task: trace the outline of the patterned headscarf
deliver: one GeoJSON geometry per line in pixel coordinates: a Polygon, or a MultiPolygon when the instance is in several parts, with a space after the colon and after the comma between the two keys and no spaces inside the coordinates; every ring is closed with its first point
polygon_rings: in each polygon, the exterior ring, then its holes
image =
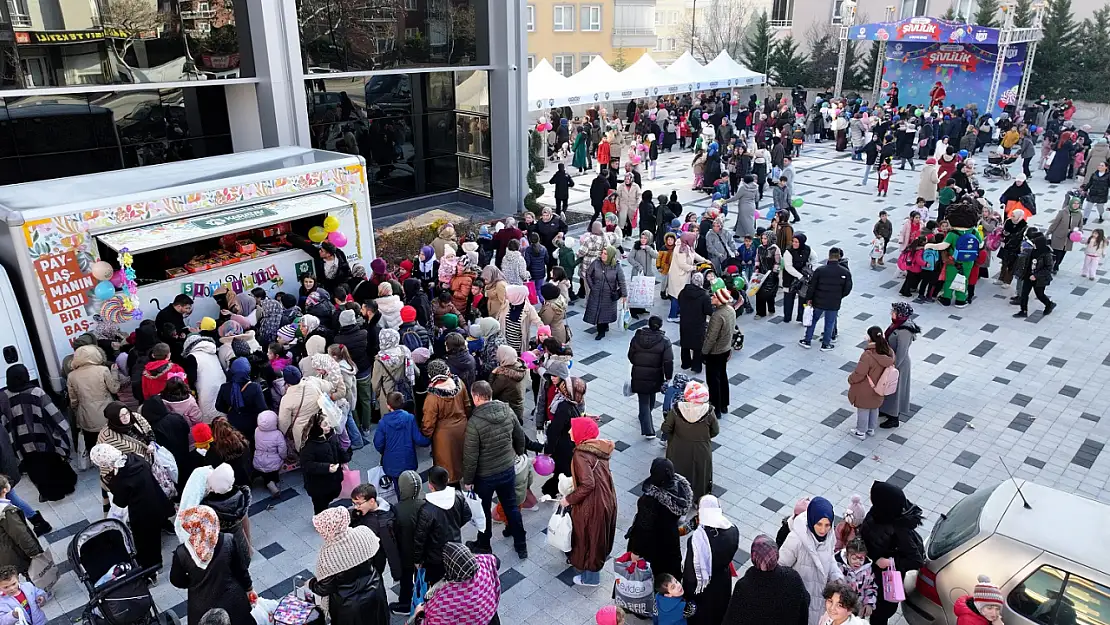
{"type": "Polygon", "coordinates": [[[443,547],[443,562],[446,580],[453,582],[463,582],[474,578],[478,571],[478,563],[473,553],[461,543],[449,542],[443,547]]]}
{"type": "Polygon", "coordinates": [[[182,526],[189,536],[188,540],[185,544],[190,555],[199,568],[205,569],[213,557],[220,535],[220,526],[218,518],[214,510],[208,506],[201,505],[189,508],[180,513],[180,518],[182,526]]]}
{"type": "Polygon", "coordinates": [[[435,359],[427,363],[427,371],[430,379],[442,376],[447,376],[450,372],[449,367],[445,361],[441,359],[435,359]]]}
{"type": "Polygon", "coordinates": [[[342,537],[348,530],[350,523],[350,515],[348,510],[344,507],[332,507],[326,509],[312,518],[312,522],[315,530],[321,535],[325,542],[332,542],[337,539],[342,537]]]}
{"type": "Polygon", "coordinates": [[[754,539],[750,551],[753,562],[758,569],[762,571],[772,571],[778,566],[779,556],[778,548],[773,539],[766,535],[761,534],[754,539]]]}
{"type": "Polygon", "coordinates": [[[697,381],[689,381],[686,386],[683,393],[683,400],[688,403],[701,404],[707,403],[709,399],[709,394],[705,385],[697,381]]]}
{"type": "Polygon", "coordinates": [[[102,443],[94,446],[90,452],[90,461],[99,468],[107,470],[112,470],[122,468],[126,462],[126,456],[116,448],[107,444],[102,443]]]}
{"type": "Polygon", "coordinates": [[[388,328],[380,330],[379,339],[380,349],[383,351],[395,348],[399,345],[400,339],[400,335],[396,329],[388,328]]]}
{"type": "Polygon", "coordinates": [[[907,319],[913,315],[914,311],[911,305],[905,302],[894,302],[892,305],[892,309],[897,317],[907,319]]]}
{"type": "Polygon", "coordinates": [[[431,358],[431,351],[427,348],[421,347],[412,351],[412,359],[415,364],[424,364],[431,358]]]}
{"type": "Polygon", "coordinates": [[[230,320],[223,323],[219,328],[218,332],[220,337],[232,337],[243,334],[244,330],[242,325],[238,322],[233,320],[230,320]]]}

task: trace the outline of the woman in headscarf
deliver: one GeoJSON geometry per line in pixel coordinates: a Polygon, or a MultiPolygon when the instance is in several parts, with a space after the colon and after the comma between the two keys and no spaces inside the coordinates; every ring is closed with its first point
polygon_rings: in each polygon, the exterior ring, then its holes
{"type": "MultiPolygon", "coordinates": [[[[153,460],[152,454],[149,448],[150,443],[154,441],[154,435],[148,422],[141,415],[131,412],[122,402],[112,402],[105,407],[104,413],[108,426],[99,433],[97,444],[106,444],[119,450],[122,454],[133,453],[140,456],[149,463],[153,460]]],[[[106,476],[107,472],[102,469],[100,473],[102,481],[107,486],[106,476]]]]}
{"type": "Polygon", "coordinates": [[[299,449],[304,442],[304,434],[310,418],[319,411],[320,394],[331,394],[331,384],[322,378],[304,378],[301,372],[296,366],[288,365],[282,369],[282,378],[286,388],[285,394],[281,399],[278,411],[278,428],[282,433],[291,432],[294,449],[299,449]]]}
{"type": "Polygon", "coordinates": [[[74,492],[77,476],[68,462],[72,450],[68,422],[49,397],[42,389],[31,382],[27,368],[21,364],[14,364],[6,370],[7,387],[4,391],[10,405],[10,412],[5,412],[3,425],[26,472],[40,494],[40,501],[57,501],[74,492]]]}
{"type": "Polygon", "coordinates": [[[183,354],[185,361],[183,367],[186,372],[189,386],[195,390],[203,419],[209,421],[223,414],[214,406],[221,387],[226,382],[226,377],[217,355],[217,346],[213,339],[192,334],[184,342],[183,354]]]}
{"type": "Polygon", "coordinates": [[[234,320],[229,320],[219,326],[218,331],[220,344],[217,349],[217,354],[222,366],[226,369],[235,357],[247,357],[252,353],[262,351],[262,347],[255,337],[255,331],[234,320]]]}
{"type": "Polygon", "coordinates": [[[600,340],[605,336],[610,324],[618,321],[617,314],[617,301],[628,296],[628,292],[623,271],[619,264],[620,257],[616,248],[612,244],[603,250],[599,258],[586,268],[586,281],[589,291],[584,318],[585,323],[596,326],[595,340],[600,340]]]}
{"type": "Polygon", "coordinates": [[[1012,282],[1028,224],[1026,220],[1026,211],[1021,208],[1017,208],[1010,212],[1003,225],[1003,242],[998,254],[1000,261],[1000,272],[998,277],[995,281],[995,285],[1004,285],[1003,288],[1008,288],[1012,282]]]}
{"type": "Polygon", "coordinates": [[[383,580],[374,568],[372,560],[381,547],[380,539],[369,527],[361,525],[351,526],[350,512],[344,507],[331,507],[316,514],[312,520],[314,528],[324,541],[316,559],[315,576],[308,582],[310,590],[317,596],[317,603],[333,622],[348,625],[388,625],[390,621],[387,599],[383,580]]]}
{"type": "Polygon", "coordinates": [[[494,368],[500,365],[497,354],[500,347],[506,345],[502,329],[502,323],[497,319],[490,317],[482,317],[469,327],[468,333],[473,337],[481,340],[482,344],[478,359],[478,378],[487,379],[494,368]]]}
{"type": "Polygon", "coordinates": [[[689,283],[691,276],[695,271],[697,263],[707,260],[695,252],[695,247],[698,237],[697,233],[687,232],[680,237],[680,243],[673,252],[668,272],[666,294],[671,300],[668,321],[677,322],[679,318],[678,297],[683,288],[689,283]]]}
{"type": "Polygon", "coordinates": [[[173,586],[187,591],[188,625],[199,625],[204,614],[212,609],[218,608],[227,611],[231,623],[253,623],[249,594],[253,594],[249,563],[243,560],[232,534],[222,533],[216,512],[207,506],[197,506],[184,509],[178,517],[189,539],[174,550],[169,580],[173,586]]]}
{"type": "Polygon", "coordinates": [[[886,420],[880,423],[880,428],[887,429],[897,427],[902,414],[908,414],[910,410],[911,374],[912,362],[909,356],[909,348],[921,330],[912,319],[914,312],[910,304],[903,302],[893,302],[891,309],[891,323],[884,332],[889,346],[894,354],[895,366],[900,374],[896,392],[886,396],[880,409],[880,415],[885,415],[886,420]]]}
{"type": "Polygon", "coordinates": [[[637,502],[637,512],[626,534],[628,541],[628,551],[636,558],[642,558],[650,564],[654,575],[669,574],[680,580],[682,576],[679,523],[689,510],[693,501],[690,483],[682,476],[676,473],[673,463],[665,458],[655,458],[652,463],[649,476],[642,484],[642,493],[637,502]]]}
{"type": "Polygon", "coordinates": [[[412,398],[412,388],[415,381],[415,367],[408,348],[400,344],[400,335],[396,329],[388,328],[382,330],[379,336],[380,349],[374,363],[371,376],[372,387],[377,390],[377,405],[383,414],[388,411],[388,395],[393,392],[401,392],[407,401],[412,398]],[[407,386],[408,392],[404,392],[407,386]]]}
{"type": "Polygon", "coordinates": [[[133,453],[122,454],[116,447],[102,443],[95,446],[90,452],[90,459],[103,473],[115,506],[129,509],[129,523],[136,550],[136,560],[139,566],[145,568],[162,566],[161,547],[161,531],[168,518],[174,514],[174,507],[155,478],[150,463],[142,457],[133,453]]]}
{"type": "Polygon", "coordinates": [[[430,380],[421,421],[421,431],[423,435],[432,439],[432,455],[433,465],[445,468],[449,475],[449,483],[456,484],[461,479],[463,463],[463,450],[467,421],[471,408],[471,402],[469,392],[458,376],[452,373],[445,361],[437,359],[429,362],[427,366],[428,375],[430,380]]]}
{"type": "Polygon", "coordinates": [[[537,327],[542,324],[538,314],[533,306],[528,300],[528,291],[526,287],[517,285],[507,287],[506,292],[507,305],[503,307],[497,320],[502,331],[505,343],[515,349],[520,353],[527,350],[533,327],[537,327]]]}
{"type": "Polygon", "coordinates": [[[681,368],[690,370],[695,374],[701,374],[703,359],[702,349],[708,325],[707,320],[714,312],[713,300],[705,286],[705,274],[695,271],[676,298],[672,300],[672,307],[676,303],[679,317],[673,320],[679,323],[679,331],[681,362],[681,368]]]}
{"type": "Polygon", "coordinates": [[[765,535],[759,535],[753,541],[750,551],[753,564],[734,585],[727,609],[720,625],[808,625],[810,598],[803,581],[796,571],[779,564],[779,552],[774,540],[765,535]]]}
{"type": "MultiPolygon", "coordinates": [[[[922,524],[922,511],[920,507],[909,502],[901,488],[886,482],[874,481],[870,493],[871,507],[859,528],[859,535],[867,549],[867,556],[872,560],[875,578],[880,580],[882,571],[893,565],[902,577],[906,571],[916,570],[923,566],[925,559],[924,545],[917,530],[922,524]]],[[[885,625],[898,609],[898,604],[886,601],[880,591],[876,606],[869,621],[875,625],[885,625]]]]}
{"type": "Polygon", "coordinates": [[[689,381],[684,389],[683,396],[666,415],[661,429],[667,440],[666,457],[672,461],[677,472],[688,480],[693,492],[694,499],[698,499],[711,492],[713,479],[713,462],[711,441],[719,432],[719,425],[705,385],[696,381],[689,381]]]}
{"type": "Polygon", "coordinates": [[[599,429],[596,421],[588,417],[577,417],[571,421],[571,438],[575,445],[572,460],[571,474],[574,479],[575,489],[561,500],[560,505],[569,506],[573,525],[572,548],[567,558],[579,573],[572,579],[576,585],[595,586],[600,585],[600,572],[612,551],[616,528],[617,504],[609,462],[615,446],[612,441],[599,438],[599,429]]]}
{"type": "MultiPolygon", "coordinates": [[[[548,409],[552,419],[547,423],[544,452],[553,459],[555,468],[551,476],[542,487],[542,493],[551,498],[557,498],[559,491],[559,476],[572,476],[572,458],[575,446],[572,436],[571,427],[572,422],[581,416],[584,409],[584,398],[587,388],[586,383],[580,378],[571,378],[568,373],[566,377],[560,376],[554,386],[554,396],[548,409]]],[[[566,367],[562,365],[561,370],[565,371],[566,367]]]]}
{"type": "Polygon", "coordinates": [[[482,271],[481,277],[484,285],[484,294],[488,309],[489,316],[493,318],[500,318],[503,309],[507,306],[507,288],[508,284],[505,280],[504,275],[499,268],[491,264],[485,267],[482,271]]]}
{"type": "Polygon", "coordinates": [[[417,614],[423,612],[425,625],[487,625],[496,621],[501,591],[500,581],[497,573],[498,559],[491,554],[474,554],[462,544],[450,542],[444,546],[443,560],[445,572],[444,578],[429,589],[424,603],[417,608],[417,614]]]}
{"type": "Polygon", "coordinates": [[[427,292],[438,282],[439,264],[433,247],[429,245],[421,247],[419,258],[415,264],[412,277],[419,280],[423,291],[427,292]]]}
{"type": "Polygon", "coordinates": [[[490,373],[489,380],[493,393],[492,398],[504,402],[510,406],[521,423],[523,423],[524,409],[524,380],[527,374],[527,369],[519,357],[515,349],[507,345],[502,345],[497,350],[499,365],[490,373]]]}
{"type": "Polygon", "coordinates": [[[714,495],[705,495],[698,503],[697,528],[689,539],[684,566],[683,585],[686,600],[694,602],[698,607],[697,612],[687,620],[690,625],[719,625],[728,607],[732,582],[731,565],[738,548],[740,535],[738,529],[722,513],[719,502],[714,495]]]}
{"type": "Polygon", "coordinates": [[[1068,176],[1068,172],[1072,165],[1075,152],[1074,133],[1065,132],[1062,133],[1046,175],[1046,179],[1049,183],[1056,184],[1064,181],[1068,176]]]}
{"type": "Polygon", "coordinates": [[[342,466],[350,460],[350,453],[342,451],[337,435],[321,412],[317,412],[310,420],[306,432],[307,438],[300,450],[300,461],[304,476],[304,488],[312,501],[314,513],[319,513],[338,497],[342,488],[343,473],[342,466]]]}
{"type": "Polygon", "coordinates": [[[250,484],[236,484],[236,473],[234,468],[225,462],[216,466],[207,475],[205,487],[206,492],[200,503],[213,509],[216,513],[222,531],[234,535],[236,548],[242,550],[242,559],[249,564],[251,560],[251,543],[248,512],[252,501],[250,484]]]}
{"type": "Polygon", "coordinates": [[[280,302],[273,298],[267,297],[264,289],[257,288],[252,291],[257,302],[256,314],[257,322],[255,328],[259,343],[263,346],[267,346],[276,340],[278,330],[281,326],[283,308],[280,302]]]}
{"type": "MultiPolygon", "coordinates": [[[[86,455],[91,448],[99,432],[106,424],[103,415],[104,407],[114,399],[112,395],[118,395],[120,388],[119,377],[116,372],[110,369],[105,359],[104,351],[94,343],[76,347],[71,362],[71,369],[66,378],[66,384],[69,396],[69,414],[74,417],[76,427],[83,437],[86,455]]],[[[78,441],[74,435],[73,444],[75,452],[78,441]]]]}
{"type": "Polygon", "coordinates": [[[251,365],[247,358],[239,357],[233,360],[228,370],[228,381],[221,386],[216,402],[216,409],[227,414],[228,421],[249,440],[253,440],[258,414],[269,409],[261,387],[250,379],[251,365]]]}
{"type": "Polygon", "coordinates": [[[730,257],[735,255],[735,247],[732,240],[732,237],[725,232],[723,222],[720,217],[716,217],[712,222],[711,229],[705,233],[705,241],[709,259],[719,276],[722,272],[722,266],[725,260],[730,257]]]}
{"type": "Polygon", "coordinates": [[[827,583],[844,577],[835,560],[834,538],[832,530],[834,516],[832,504],[824,497],[814,497],[810,502],[805,513],[797,515],[791,523],[791,530],[781,549],[779,559],[781,564],[792,568],[800,575],[810,596],[808,625],[818,625],[824,612],[824,590],[827,583]]]}
{"type": "Polygon", "coordinates": [[[189,475],[194,468],[190,455],[190,426],[185,416],[170,411],[160,394],[144,401],[140,413],[150,426],[156,442],[172,454],[178,467],[177,491],[181,493],[189,475]]]}

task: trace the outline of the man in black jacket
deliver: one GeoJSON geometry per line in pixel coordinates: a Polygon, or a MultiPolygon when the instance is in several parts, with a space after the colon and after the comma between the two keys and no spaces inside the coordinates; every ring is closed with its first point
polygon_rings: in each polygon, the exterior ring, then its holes
{"type": "Polygon", "coordinates": [[[569,188],[574,186],[574,180],[565,170],[565,164],[559,162],[557,170],[548,182],[555,186],[554,195],[556,203],[555,207],[555,211],[561,215],[565,214],[568,205],[569,197],[569,188]]]}
{"type": "Polygon", "coordinates": [[[812,322],[807,328],[805,338],[798,343],[805,348],[811,347],[814,331],[818,321],[823,317],[825,321],[821,350],[826,351],[833,349],[832,337],[834,336],[836,322],[843,298],[852,291],[852,278],[850,272],[840,262],[842,251],[838,248],[834,247],[829,250],[828,262],[814,271],[806,295],[807,305],[813,309],[812,322]]]}
{"type": "Polygon", "coordinates": [[[606,170],[600,171],[591,184],[590,191],[591,204],[594,210],[594,214],[586,231],[590,231],[594,222],[600,217],[604,201],[611,189],[610,182],[606,170]]]}
{"type": "Polygon", "coordinates": [[[417,515],[413,559],[416,567],[425,569],[425,582],[430,587],[443,578],[445,572],[443,562],[443,548],[449,542],[461,542],[461,527],[472,519],[472,513],[462,494],[454,488],[448,485],[448,472],[443,467],[433,466],[428,473],[429,493],[425,496],[426,500],[417,515]]]}

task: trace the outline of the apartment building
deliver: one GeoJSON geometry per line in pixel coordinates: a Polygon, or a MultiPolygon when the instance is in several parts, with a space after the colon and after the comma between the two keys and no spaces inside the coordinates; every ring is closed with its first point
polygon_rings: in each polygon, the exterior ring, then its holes
{"type": "Polygon", "coordinates": [[[601,56],[611,65],[619,65],[621,59],[630,66],[645,52],[651,51],[657,46],[656,15],[656,0],[527,0],[525,15],[528,49],[526,64],[529,70],[541,59],[547,59],[556,70],[568,77],[583,68],[596,56],[601,56]]]}
{"type": "Polygon", "coordinates": [[[688,48],[685,44],[689,42],[690,12],[692,4],[690,0],[657,0],[655,14],[656,42],[655,46],[651,52],[653,59],[664,66],[676,59],[688,48]]]}

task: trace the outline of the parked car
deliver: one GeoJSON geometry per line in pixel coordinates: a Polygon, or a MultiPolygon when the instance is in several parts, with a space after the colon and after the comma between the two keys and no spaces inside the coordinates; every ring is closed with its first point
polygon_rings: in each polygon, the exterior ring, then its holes
{"type": "Polygon", "coordinates": [[[926,547],[927,563],[917,572],[916,580],[903,605],[903,614],[910,625],[956,625],[953,605],[959,598],[972,593],[979,575],[988,575],[1007,598],[1001,614],[1005,625],[1100,625],[1110,622],[1110,542],[1106,538],[1106,527],[1110,519],[1110,506],[1091,499],[1022,480],[1009,480],[991,487],[984,487],[957,503],[934,527],[926,547]]]}

